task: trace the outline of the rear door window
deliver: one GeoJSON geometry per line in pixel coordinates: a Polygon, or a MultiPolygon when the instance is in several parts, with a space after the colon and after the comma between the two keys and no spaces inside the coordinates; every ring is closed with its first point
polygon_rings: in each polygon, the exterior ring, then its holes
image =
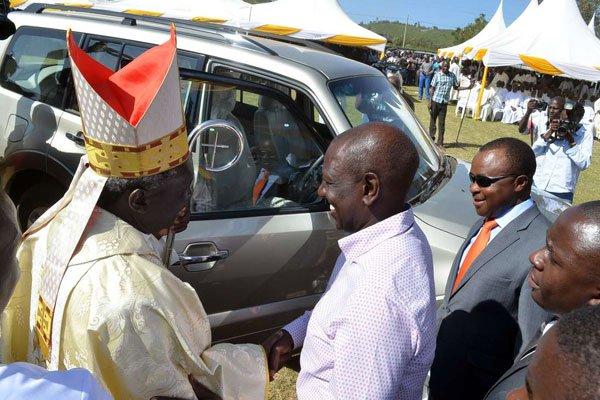
{"type": "MultiPolygon", "coordinates": [[[[0,84],[5,88],[20,94],[28,98],[42,102],[57,107],[62,107],[66,84],[70,75],[70,68],[66,45],[66,31],[32,27],[21,27],[15,34],[8,48],[2,64],[2,69],[0,73],[0,84]]],[[[73,33],[76,41],[81,39],[81,33],[73,33]]]]}

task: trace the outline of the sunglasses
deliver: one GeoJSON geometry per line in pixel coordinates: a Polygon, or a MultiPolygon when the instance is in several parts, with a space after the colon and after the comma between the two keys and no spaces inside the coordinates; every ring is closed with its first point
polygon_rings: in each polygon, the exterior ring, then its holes
{"type": "Polygon", "coordinates": [[[471,173],[469,173],[469,178],[471,182],[471,183],[475,183],[480,187],[488,187],[497,182],[503,179],[510,177],[515,177],[520,175],[516,174],[511,174],[498,177],[489,177],[481,175],[474,175],[471,173]]]}

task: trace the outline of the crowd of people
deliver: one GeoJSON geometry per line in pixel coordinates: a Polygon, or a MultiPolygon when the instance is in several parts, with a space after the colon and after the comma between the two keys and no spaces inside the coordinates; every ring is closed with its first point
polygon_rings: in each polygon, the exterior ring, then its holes
{"type": "MultiPolygon", "coordinates": [[[[21,235],[14,206],[4,192],[0,192],[1,332],[0,398],[35,399],[263,399],[278,370],[299,350],[301,368],[296,387],[298,399],[421,399],[428,374],[430,400],[511,399],[591,400],[600,396],[600,200],[569,208],[553,223],[547,220],[530,195],[540,167],[539,157],[551,157],[544,148],[562,140],[566,157],[575,157],[579,132],[574,131],[557,140],[554,114],[565,110],[561,97],[552,98],[545,121],[529,104],[523,116],[538,137],[532,148],[517,138],[499,138],[482,146],[472,161],[469,174],[474,211],[479,215],[454,260],[442,303],[436,307],[432,251],[406,199],[419,165],[419,153],[408,136],[394,125],[376,122],[362,124],[333,139],[326,152],[318,195],[328,201],[337,228],[350,234],[339,241],[340,253],[326,289],[316,306],[269,337],[262,345],[211,343],[210,323],[196,292],[163,266],[164,236],[187,228],[193,174],[181,102],[174,29],[169,41],[138,56],[128,67],[109,75],[68,36],[68,50],[86,138],[86,152],[66,194],[21,235]],[[106,124],[116,134],[106,135],[106,124]],[[123,149],[137,143],[136,151],[123,149]]],[[[432,113],[440,117],[454,91],[466,90],[443,61],[429,87],[432,113]]]]}
{"type": "MultiPolygon", "coordinates": [[[[588,168],[591,162],[594,137],[600,137],[600,94],[597,85],[568,78],[537,74],[529,71],[513,68],[492,68],[481,92],[483,72],[480,64],[470,60],[461,61],[456,57],[451,60],[438,57],[428,56],[420,63],[418,85],[418,100],[427,99],[430,116],[429,133],[439,146],[444,146],[445,123],[448,105],[456,101],[456,115],[464,118],[467,114],[476,119],[500,122],[517,126],[519,132],[529,136],[538,166],[534,179],[536,187],[572,204],[580,172],[588,168]],[[475,115],[479,93],[482,93],[479,114],[475,115]]],[[[386,63],[399,63],[393,53],[386,59],[386,63]]]]}

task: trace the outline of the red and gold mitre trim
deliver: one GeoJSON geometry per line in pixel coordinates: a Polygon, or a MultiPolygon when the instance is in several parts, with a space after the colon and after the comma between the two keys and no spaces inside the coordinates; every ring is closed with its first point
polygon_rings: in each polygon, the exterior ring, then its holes
{"type": "Polygon", "coordinates": [[[175,30],[172,26],[170,39],[161,45],[151,48],[116,72],[99,63],[78,47],[70,33],[68,33],[68,48],[83,127],[85,146],[91,168],[100,175],[109,177],[132,178],[156,174],[176,167],[186,161],[189,155],[186,129],[180,94],[179,71],[177,61],[175,30]]]}
{"type": "Polygon", "coordinates": [[[119,146],[101,142],[84,135],[86,150],[91,168],[100,175],[125,178],[133,178],[157,174],[166,171],[184,163],[188,159],[189,155],[186,127],[182,127],[164,137],[140,147],[119,146]]]}

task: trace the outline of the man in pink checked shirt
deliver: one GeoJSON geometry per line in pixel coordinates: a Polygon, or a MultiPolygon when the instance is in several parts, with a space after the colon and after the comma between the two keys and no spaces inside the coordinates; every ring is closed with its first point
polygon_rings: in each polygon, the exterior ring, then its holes
{"type": "Polygon", "coordinates": [[[298,400],[315,399],[322,400],[385,399],[416,400],[421,398],[423,385],[434,355],[435,339],[435,308],[432,257],[430,247],[423,233],[416,224],[412,210],[405,202],[407,193],[419,163],[419,157],[414,145],[401,131],[389,124],[369,123],[352,129],[334,140],[326,153],[323,168],[323,180],[319,188],[319,195],[327,199],[331,207],[331,215],[339,229],[349,232],[349,236],[339,241],[341,250],[326,291],[316,306],[272,336],[263,345],[268,353],[271,378],[296,349],[302,346],[301,369],[297,383],[298,400]]]}

